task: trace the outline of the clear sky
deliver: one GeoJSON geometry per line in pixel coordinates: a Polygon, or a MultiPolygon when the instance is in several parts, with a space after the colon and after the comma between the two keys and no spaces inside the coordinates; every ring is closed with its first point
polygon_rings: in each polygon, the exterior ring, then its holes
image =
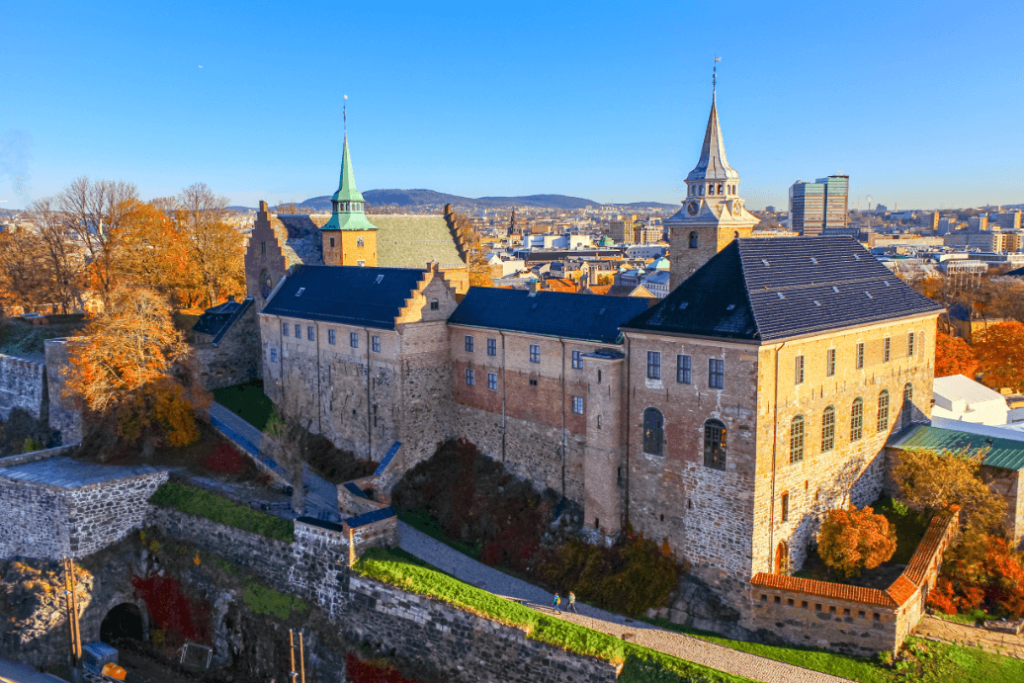
{"type": "Polygon", "coordinates": [[[750,207],[785,206],[788,185],[842,170],[851,176],[851,208],[867,208],[867,196],[892,208],[948,208],[1024,201],[1024,2],[749,2],[422,2],[140,2],[7,0],[0,11],[0,198],[7,209],[58,191],[78,175],[135,182],[144,198],[167,195],[200,180],[238,204],[301,200],[335,190],[341,153],[343,95],[347,93],[353,162],[359,189],[424,188],[466,196],[557,193],[615,202],[654,200],[676,203],[683,197],[683,179],[696,162],[709,109],[712,59],[719,54],[719,109],[730,162],[744,178],[740,188],[750,207]]]}

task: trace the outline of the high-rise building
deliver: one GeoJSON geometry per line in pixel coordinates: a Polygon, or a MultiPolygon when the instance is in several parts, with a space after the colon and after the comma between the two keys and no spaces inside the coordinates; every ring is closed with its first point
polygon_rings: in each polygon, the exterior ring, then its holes
{"type": "Polygon", "coordinates": [[[988,230],[988,216],[983,214],[982,215],[972,216],[969,217],[967,223],[967,228],[969,232],[976,233],[988,230]]]}
{"type": "Polygon", "coordinates": [[[804,182],[799,180],[789,189],[789,228],[804,236],[818,236],[822,234],[825,221],[825,184],[818,182],[804,182]]]}
{"type": "Polygon", "coordinates": [[[991,222],[997,224],[1002,230],[1017,230],[1021,229],[1022,218],[1022,214],[1021,210],[1010,210],[1012,211],[1001,212],[992,216],[991,222]]]}
{"type": "Polygon", "coordinates": [[[625,216],[620,220],[612,220],[609,224],[609,236],[617,243],[632,243],[634,240],[634,227],[637,217],[635,214],[630,216],[625,216]]]}
{"type": "Polygon", "coordinates": [[[837,174],[823,178],[819,178],[816,182],[824,185],[824,221],[823,228],[846,228],[848,224],[848,210],[849,176],[837,174]]]}

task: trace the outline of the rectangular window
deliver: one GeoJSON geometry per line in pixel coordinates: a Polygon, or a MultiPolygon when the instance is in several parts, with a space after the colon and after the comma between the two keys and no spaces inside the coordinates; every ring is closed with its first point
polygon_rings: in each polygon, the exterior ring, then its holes
{"type": "Polygon", "coordinates": [[[430,310],[435,311],[439,310],[439,304],[438,300],[432,300],[430,303],[430,310]]]}
{"type": "Polygon", "coordinates": [[[584,408],[583,397],[573,396],[572,399],[572,410],[574,414],[583,414],[584,408]]]}
{"type": "Polygon", "coordinates": [[[690,384],[691,382],[692,357],[688,355],[677,355],[677,383],[690,384]]]}
{"type": "Polygon", "coordinates": [[[572,351],[571,364],[572,369],[582,369],[583,365],[583,357],[581,351],[572,351]]]}
{"type": "Polygon", "coordinates": [[[795,384],[798,385],[804,383],[804,355],[795,356],[795,384]]]}
{"type": "Polygon", "coordinates": [[[487,356],[496,356],[496,339],[488,338],[487,341],[487,356]]]}
{"type": "Polygon", "coordinates": [[[359,342],[357,333],[353,332],[350,335],[350,348],[359,348],[359,342]]]}
{"type": "Polygon", "coordinates": [[[789,499],[790,497],[788,492],[781,493],[781,518],[782,522],[788,522],[789,518],[789,499]]]}
{"type": "Polygon", "coordinates": [[[836,365],[836,349],[832,348],[827,351],[826,372],[827,376],[831,377],[835,375],[836,365]]]}
{"type": "Polygon", "coordinates": [[[533,386],[534,387],[538,386],[538,382],[537,379],[533,378],[529,379],[529,386],[533,386]]]}
{"type": "Polygon", "coordinates": [[[270,349],[270,358],[271,362],[277,362],[277,349],[270,349]]]}
{"type": "Polygon", "coordinates": [[[660,379],[660,352],[648,351],[647,354],[647,379],[660,379]]]}
{"type": "Polygon", "coordinates": [[[475,373],[473,369],[466,369],[465,374],[465,379],[466,385],[471,386],[475,386],[475,373]]]}
{"type": "Polygon", "coordinates": [[[470,353],[474,352],[474,337],[466,335],[464,339],[465,351],[470,353]]]}
{"type": "Polygon", "coordinates": [[[864,369],[864,364],[865,344],[863,342],[856,344],[856,369],[864,369]]]}
{"type": "Polygon", "coordinates": [[[284,337],[288,337],[289,335],[289,324],[287,323],[282,323],[282,336],[284,337]]]}
{"type": "Polygon", "coordinates": [[[886,363],[890,362],[891,354],[891,337],[885,337],[883,341],[883,363],[886,363]]]}
{"type": "Polygon", "coordinates": [[[488,389],[493,391],[497,390],[497,373],[488,373],[487,377],[488,389]]]}
{"type": "Polygon", "coordinates": [[[372,351],[378,354],[381,350],[380,337],[375,335],[371,337],[372,351]]]}
{"type": "Polygon", "coordinates": [[[301,329],[301,325],[299,324],[295,324],[294,327],[294,335],[296,339],[300,339],[300,341],[302,336],[301,329]]]}
{"type": "Polygon", "coordinates": [[[537,344],[530,344],[529,349],[529,359],[531,363],[540,363],[540,346],[537,344]]]}
{"type": "Polygon", "coordinates": [[[709,359],[709,388],[724,389],[724,359],[709,359]]]}
{"type": "Polygon", "coordinates": [[[336,345],[336,331],[333,329],[328,329],[328,341],[330,345],[336,345]]]}
{"type": "Polygon", "coordinates": [[[915,332],[908,332],[907,351],[907,357],[913,357],[915,352],[915,332]]]}
{"type": "Polygon", "coordinates": [[[262,255],[266,255],[266,242],[262,240],[261,245],[261,253],[262,255]]]}
{"type": "Polygon", "coordinates": [[[315,339],[314,327],[312,326],[307,326],[307,339],[310,341],[314,341],[315,339]]]}

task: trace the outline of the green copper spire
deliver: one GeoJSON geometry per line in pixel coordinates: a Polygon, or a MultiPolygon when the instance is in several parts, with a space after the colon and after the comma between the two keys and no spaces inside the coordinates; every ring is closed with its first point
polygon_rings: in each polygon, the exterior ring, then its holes
{"type": "Polygon", "coordinates": [[[340,174],[339,188],[332,197],[332,218],[320,229],[327,230],[377,230],[376,226],[372,225],[365,216],[364,208],[365,204],[363,196],[356,188],[346,133],[344,143],[342,164],[340,174]]]}

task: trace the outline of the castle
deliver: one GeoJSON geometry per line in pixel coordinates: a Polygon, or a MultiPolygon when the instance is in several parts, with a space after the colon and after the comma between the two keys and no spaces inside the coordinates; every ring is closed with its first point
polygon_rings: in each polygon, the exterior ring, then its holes
{"type": "Polygon", "coordinates": [[[751,238],[756,219],[743,207],[738,174],[727,161],[714,98],[699,161],[687,177],[683,208],[666,223],[671,235],[671,293],[652,306],[638,299],[467,287],[465,261],[450,217],[366,216],[345,140],[340,184],[330,217],[272,215],[263,203],[245,257],[249,299],[258,323],[258,367],[267,394],[282,411],[294,415],[340,447],[377,461],[392,457],[395,478],[431,454],[443,439],[463,437],[517,475],[579,503],[592,532],[614,537],[628,525],[648,538],[662,540],[727,602],[749,616],[752,577],[785,574],[802,566],[824,511],[838,506],[870,504],[883,490],[884,445],[891,434],[930,416],[937,306],[905,285],[850,237],[751,238]]]}

